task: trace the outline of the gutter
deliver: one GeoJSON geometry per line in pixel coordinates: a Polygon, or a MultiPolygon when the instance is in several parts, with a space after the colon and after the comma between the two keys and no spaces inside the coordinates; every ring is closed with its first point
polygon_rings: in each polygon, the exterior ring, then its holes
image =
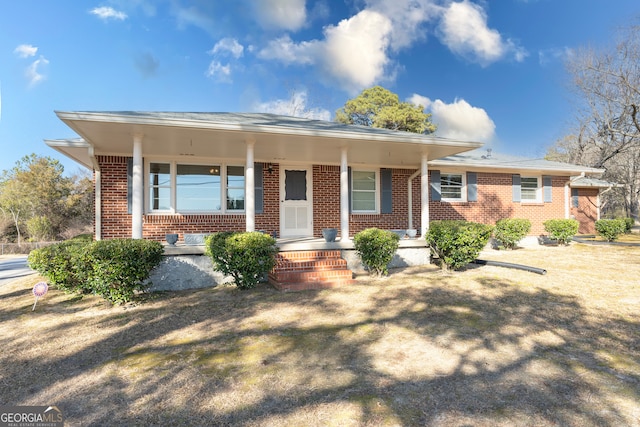
{"type": "Polygon", "coordinates": [[[95,156],[94,148],[90,143],[88,149],[88,154],[94,169],[94,208],[94,234],[95,240],[101,240],[101,235],[102,223],[101,218],[102,214],[101,205],[101,171],[100,166],[95,156]]]}
{"type": "Polygon", "coordinates": [[[408,229],[414,229],[412,215],[413,217],[412,200],[412,180],[416,177],[420,175],[420,170],[418,170],[412,174],[408,179],[408,185],[407,183],[408,193],[408,229]]]}

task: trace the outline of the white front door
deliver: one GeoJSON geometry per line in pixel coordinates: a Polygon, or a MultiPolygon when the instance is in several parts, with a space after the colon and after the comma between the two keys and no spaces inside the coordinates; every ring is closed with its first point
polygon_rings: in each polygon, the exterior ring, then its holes
{"type": "Polygon", "coordinates": [[[309,237],[313,236],[312,192],[312,172],[310,167],[304,166],[282,166],[280,170],[280,233],[281,237],[309,237]]]}

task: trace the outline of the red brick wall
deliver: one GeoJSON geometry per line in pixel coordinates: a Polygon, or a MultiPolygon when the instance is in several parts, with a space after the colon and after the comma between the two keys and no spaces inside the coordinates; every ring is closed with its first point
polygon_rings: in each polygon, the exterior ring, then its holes
{"type": "MultiPolygon", "coordinates": [[[[96,156],[101,168],[102,190],[102,239],[131,237],[131,216],[128,212],[127,199],[127,157],[115,156],[96,156]]],[[[143,218],[143,237],[149,239],[164,240],[166,233],[179,233],[179,239],[183,240],[184,233],[205,233],[221,231],[244,231],[246,224],[244,214],[226,214],[222,215],[198,214],[145,214],[143,218]]],[[[276,165],[270,174],[265,166],[263,173],[264,199],[264,214],[256,214],[256,229],[263,230],[270,232],[279,230],[278,173],[276,165]]]]}
{"type": "Polygon", "coordinates": [[[557,219],[564,218],[564,208],[565,204],[564,185],[568,180],[567,176],[560,177],[552,176],[552,203],[512,203],[512,174],[486,173],[477,173],[478,193],[478,202],[429,202],[430,220],[455,219],[460,219],[494,225],[497,220],[510,217],[515,218],[528,218],[532,224],[530,235],[536,235],[545,234],[543,222],[549,219],[557,219]]]}
{"type": "MultiPolygon", "coordinates": [[[[548,219],[564,217],[564,186],[568,176],[552,177],[552,193],[553,203],[512,203],[512,174],[478,173],[478,202],[429,202],[430,220],[447,219],[463,219],[491,224],[499,219],[507,217],[529,218],[532,223],[531,235],[544,234],[542,223],[548,219]]],[[[131,215],[127,213],[127,158],[118,156],[97,156],[102,172],[102,238],[131,237],[131,215]]],[[[202,233],[245,229],[245,216],[241,214],[213,214],[196,215],[174,214],[145,214],[143,220],[143,237],[163,241],[165,233],[178,233],[181,241],[185,233],[202,233]]],[[[340,228],[340,166],[313,165],[313,186],[314,236],[320,237],[322,228],[331,227],[340,228]]],[[[408,228],[407,179],[416,171],[409,169],[394,169],[392,173],[393,199],[393,211],[389,214],[350,214],[350,232],[352,236],[365,228],[404,229],[408,228]]],[[[264,200],[264,213],[256,215],[256,229],[270,232],[279,231],[279,165],[273,163],[271,173],[266,164],[263,170],[264,200]]],[[[571,213],[584,224],[580,231],[591,229],[596,216],[595,205],[597,190],[581,190],[580,207],[571,213]]],[[[412,180],[413,206],[413,227],[420,230],[420,176],[412,180]]]]}
{"type": "Polygon", "coordinates": [[[597,219],[597,203],[599,190],[597,189],[580,188],[578,191],[578,208],[571,206],[571,215],[580,222],[579,233],[582,234],[596,234],[595,226],[595,222],[597,219]]]}

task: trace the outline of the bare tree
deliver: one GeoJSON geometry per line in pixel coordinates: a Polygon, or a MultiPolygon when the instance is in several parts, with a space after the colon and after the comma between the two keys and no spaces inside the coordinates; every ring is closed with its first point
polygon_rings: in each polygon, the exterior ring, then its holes
{"type": "Polygon", "coordinates": [[[624,185],[624,190],[609,192],[606,196],[609,207],[624,208],[625,214],[638,218],[638,202],[640,194],[640,169],[637,165],[640,160],[640,61],[640,25],[634,25],[620,31],[618,35],[618,41],[611,49],[600,51],[590,48],[584,48],[576,52],[567,62],[567,69],[572,78],[577,97],[576,131],[558,141],[550,151],[549,157],[561,159],[607,170],[604,178],[624,185]],[[624,200],[612,200],[620,197],[624,200]]]}

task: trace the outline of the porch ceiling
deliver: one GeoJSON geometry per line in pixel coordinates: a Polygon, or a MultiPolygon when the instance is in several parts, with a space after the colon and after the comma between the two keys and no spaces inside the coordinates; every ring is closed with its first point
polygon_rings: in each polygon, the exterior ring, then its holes
{"type": "Polygon", "coordinates": [[[131,156],[134,134],[143,135],[142,144],[143,156],[150,157],[180,159],[235,159],[243,162],[246,157],[246,142],[255,141],[254,157],[257,162],[324,164],[340,165],[341,147],[347,147],[349,165],[361,164],[392,167],[419,168],[422,155],[426,154],[429,161],[478,148],[482,143],[453,140],[409,133],[342,125],[334,123],[263,114],[209,113],[144,113],[122,112],[57,112],[58,117],[83,139],[57,140],[46,141],[50,146],[91,169],[90,149],[94,154],[131,156]]]}

